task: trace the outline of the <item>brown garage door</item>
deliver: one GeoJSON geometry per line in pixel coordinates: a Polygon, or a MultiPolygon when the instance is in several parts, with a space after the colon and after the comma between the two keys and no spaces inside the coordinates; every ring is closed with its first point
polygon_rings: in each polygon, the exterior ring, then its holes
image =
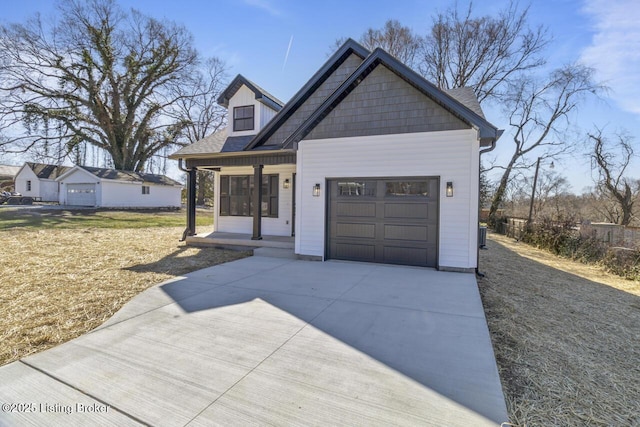
{"type": "Polygon", "coordinates": [[[405,177],[401,178],[356,178],[334,179],[328,181],[329,194],[327,258],[422,266],[437,267],[438,194],[439,182],[438,177],[405,177]]]}

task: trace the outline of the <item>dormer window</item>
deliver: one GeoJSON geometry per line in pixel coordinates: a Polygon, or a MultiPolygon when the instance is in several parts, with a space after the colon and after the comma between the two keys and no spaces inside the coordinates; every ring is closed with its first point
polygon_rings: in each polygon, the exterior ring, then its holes
{"type": "Polygon", "coordinates": [[[241,131],[254,130],[254,105],[245,106],[235,107],[233,111],[233,131],[241,131]]]}

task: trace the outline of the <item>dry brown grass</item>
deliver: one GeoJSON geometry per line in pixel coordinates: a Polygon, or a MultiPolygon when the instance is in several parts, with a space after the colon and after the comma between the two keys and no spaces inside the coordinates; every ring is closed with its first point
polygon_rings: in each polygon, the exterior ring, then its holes
{"type": "Polygon", "coordinates": [[[202,268],[247,256],[247,253],[188,247],[178,241],[183,229],[179,226],[141,229],[111,229],[93,228],[85,229],[25,228],[11,229],[0,232],[0,356],[0,366],[32,353],[38,352],[74,338],[100,325],[136,294],[167,279],[202,268]]]}
{"type": "Polygon", "coordinates": [[[509,238],[493,234],[488,241],[489,251],[481,251],[481,269],[487,276],[479,282],[509,410],[511,421],[518,426],[627,426],[640,425],[640,282],[628,281],[607,273],[601,269],[560,258],[509,238]]]}

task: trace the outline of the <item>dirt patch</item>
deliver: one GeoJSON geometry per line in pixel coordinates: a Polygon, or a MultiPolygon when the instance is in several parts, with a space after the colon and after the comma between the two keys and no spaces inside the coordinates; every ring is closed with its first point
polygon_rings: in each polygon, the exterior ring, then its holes
{"type": "Polygon", "coordinates": [[[30,228],[5,230],[0,233],[0,253],[2,277],[0,284],[0,366],[25,356],[54,346],[83,334],[101,324],[138,293],[167,279],[209,266],[245,257],[250,253],[188,247],[177,241],[182,233],[182,227],[160,227],[140,229],[36,229],[30,228]]]}
{"type": "Polygon", "coordinates": [[[607,273],[599,268],[563,259],[500,235],[490,235],[487,251],[481,251],[481,270],[487,275],[479,283],[512,423],[521,426],[554,425],[584,426],[640,425],[640,312],[640,282],[625,280],[607,273]]]}

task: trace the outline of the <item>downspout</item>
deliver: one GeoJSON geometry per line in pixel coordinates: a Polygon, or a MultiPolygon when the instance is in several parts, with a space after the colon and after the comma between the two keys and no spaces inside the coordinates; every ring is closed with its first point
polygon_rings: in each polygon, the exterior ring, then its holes
{"type": "Polygon", "coordinates": [[[183,158],[178,158],[178,168],[182,171],[187,173],[187,224],[180,241],[185,241],[187,237],[195,235],[195,190],[196,168],[183,168],[183,158]]]}
{"type": "MultiPolygon", "coordinates": [[[[496,148],[497,141],[503,133],[503,130],[497,130],[496,137],[491,139],[491,145],[487,148],[479,150],[479,168],[478,183],[480,183],[481,169],[481,162],[482,154],[488,153],[496,148]]],[[[478,241],[477,248],[477,265],[475,271],[476,276],[481,278],[485,277],[485,274],[479,271],[480,259],[480,246],[478,241]]],[[[480,215],[482,207],[480,203],[480,187],[478,190],[478,221],[477,219],[478,227],[478,237],[479,235],[479,223],[480,215]]]]}

